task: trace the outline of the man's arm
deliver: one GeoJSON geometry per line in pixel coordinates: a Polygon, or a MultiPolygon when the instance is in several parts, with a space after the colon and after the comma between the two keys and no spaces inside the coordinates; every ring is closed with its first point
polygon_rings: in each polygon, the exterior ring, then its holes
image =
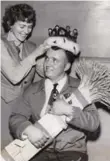
{"type": "Polygon", "coordinates": [[[42,129],[41,125],[37,122],[36,121],[35,125],[30,122],[30,117],[32,114],[32,109],[28,100],[29,100],[28,94],[29,90],[28,88],[28,92],[26,91],[25,91],[23,96],[21,95],[17,100],[15,104],[14,102],[12,113],[9,120],[9,124],[11,133],[15,136],[13,137],[23,140],[27,138],[28,138],[30,142],[36,146],[38,148],[42,148],[46,143],[49,138],[48,132],[47,134],[46,131],[42,129]]]}
{"type": "Polygon", "coordinates": [[[81,108],[75,107],[73,109],[73,117],[71,121],[67,123],[73,125],[84,130],[91,131],[89,132],[94,132],[98,128],[100,123],[99,118],[98,112],[94,104],[92,104],[88,106],[83,110],[79,109],[81,108]]]}
{"type": "Polygon", "coordinates": [[[59,99],[53,103],[53,106],[50,112],[50,113],[62,116],[63,115],[64,115],[70,118],[68,122],[68,118],[67,121],[67,123],[82,129],[84,130],[91,131],[91,132],[96,130],[98,128],[99,124],[99,119],[98,112],[94,104],[89,105],[85,107],[82,111],[79,107],[73,107],[66,102],[62,99],[59,99]]]}
{"type": "Polygon", "coordinates": [[[33,125],[32,124],[29,120],[31,115],[31,109],[28,102],[25,98],[25,94],[23,95],[22,95],[15,100],[17,101],[13,104],[12,109],[12,113],[9,119],[9,125],[11,133],[16,137],[14,138],[18,138],[21,139],[21,137],[23,130],[29,126],[29,125],[33,125]]]}

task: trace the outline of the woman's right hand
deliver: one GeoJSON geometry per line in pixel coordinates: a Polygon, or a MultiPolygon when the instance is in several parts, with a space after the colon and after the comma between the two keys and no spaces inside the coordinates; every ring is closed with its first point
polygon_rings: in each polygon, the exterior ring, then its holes
{"type": "Polygon", "coordinates": [[[44,43],[40,45],[35,49],[31,55],[31,60],[33,61],[33,65],[36,65],[36,61],[38,57],[43,56],[43,54],[52,46],[46,43],[48,42],[44,41],[44,43]]]}

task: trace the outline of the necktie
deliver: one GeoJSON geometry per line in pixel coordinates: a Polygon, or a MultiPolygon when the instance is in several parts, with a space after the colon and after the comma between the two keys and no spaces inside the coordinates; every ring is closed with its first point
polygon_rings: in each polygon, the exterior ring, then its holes
{"type": "Polygon", "coordinates": [[[53,88],[51,92],[51,93],[48,104],[51,105],[52,105],[55,100],[56,100],[58,93],[58,91],[56,87],[57,87],[58,83],[54,83],[56,84],[53,84],[53,88]]]}
{"type": "MultiPolygon", "coordinates": [[[[47,113],[49,112],[52,107],[54,101],[56,100],[59,93],[57,89],[58,83],[54,83],[56,84],[53,84],[53,89],[52,89],[50,97],[48,102],[47,113]]],[[[56,141],[56,138],[54,138],[53,141],[53,148],[55,152],[56,141]]]]}
{"type": "Polygon", "coordinates": [[[51,93],[48,103],[49,107],[48,105],[46,112],[47,114],[48,112],[52,106],[53,102],[57,99],[58,93],[59,93],[56,87],[57,87],[58,83],[54,83],[56,84],[53,84],[53,88],[51,92],[51,93]]]}

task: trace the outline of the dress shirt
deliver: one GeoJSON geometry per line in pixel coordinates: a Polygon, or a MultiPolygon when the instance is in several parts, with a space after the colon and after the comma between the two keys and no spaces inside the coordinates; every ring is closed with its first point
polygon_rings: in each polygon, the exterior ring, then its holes
{"type": "MultiPolygon", "coordinates": [[[[48,105],[49,97],[50,99],[51,92],[53,88],[53,83],[50,79],[46,79],[45,82],[45,91],[46,97],[44,105],[41,111],[40,117],[41,116],[42,118],[43,114],[44,116],[48,105]]],[[[58,92],[60,93],[65,84],[67,80],[67,76],[65,73],[64,77],[57,82],[55,83],[58,83],[57,88],[58,92]]]]}

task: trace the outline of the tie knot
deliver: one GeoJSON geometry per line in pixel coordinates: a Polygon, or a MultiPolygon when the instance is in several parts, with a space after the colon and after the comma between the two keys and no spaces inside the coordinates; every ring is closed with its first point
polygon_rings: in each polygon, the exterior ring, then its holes
{"type": "Polygon", "coordinates": [[[53,89],[57,89],[56,88],[58,84],[59,83],[55,83],[54,85],[53,83],[53,89]]]}

